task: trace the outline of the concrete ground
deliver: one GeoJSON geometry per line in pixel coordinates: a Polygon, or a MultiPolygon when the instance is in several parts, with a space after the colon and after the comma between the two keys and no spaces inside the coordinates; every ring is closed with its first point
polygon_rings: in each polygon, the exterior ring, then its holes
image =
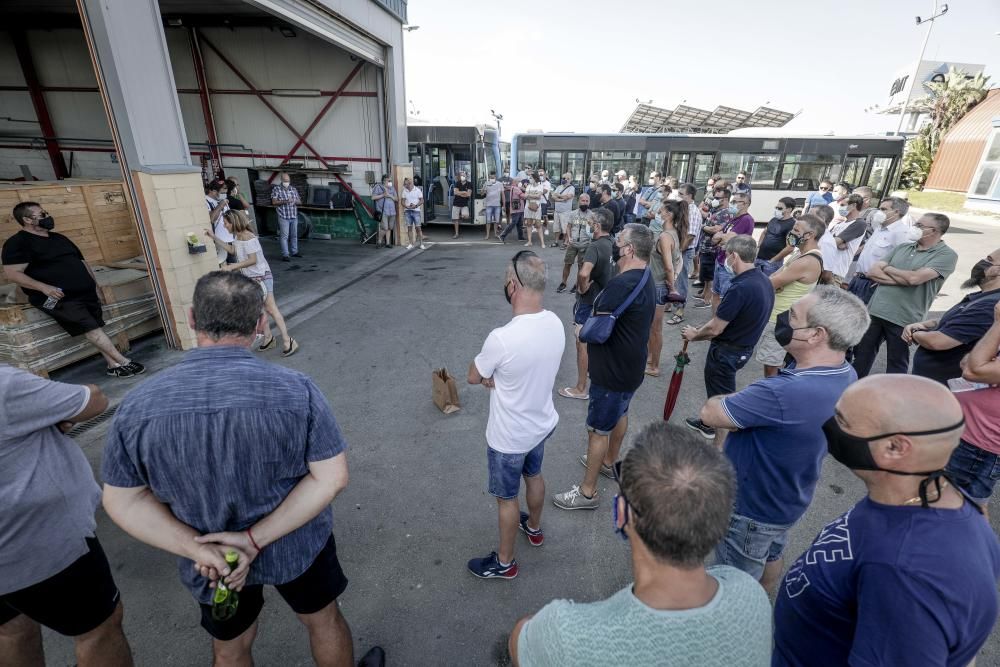
{"type": "MultiPolygon", "coordinates": [[[[349,443],[350,487],[333,503],[338,550],[350,584],[340,603],[354,633],[357,656],[375,643],[385,647],[390,664],[505,665],[507,633],[517,619],[558,597],[587,601],[605,598],[629,582],[628,546],[612,532],[610,502],[616,486],[601,477],[601,508],[595,512],[563,512],[547,502],[543,516],[546,544],[536,550],[519,537],[516,554],[522,569],[515,581],[481,581],[467,572],[466,561],[497,548],[496,503],[486,492],[485,427],[488,411],[487,390],[464,384],[465,371],[490,330],[511,317],[501,292],[504,267],[520,244],[483,243],[481,228],[466,230],[460,242],[452,244],[450,230],[438,225],[429,232],[434,243],[425,251],[379,250],[345,242],[315,242],[302,246],[307,258],[290,266],[275,261],[276,292],[302,350],[286,360],[272,350],[264,358],[310,374],[326,394],[349,443]],[[444,366],[457,377],[463,410],[447,417],[432,404],[430,371],[444,366]]],[[[209,640],[198,624],[197,607],[178,581],[173,558],[128,538],[99,510],[99,533],[123,594],[126,630],[138,665],[192,665],[210,662],[209,640]]],[[[863,496],[864,487],[848,470],[828,459],[812,507],[791,533],[786,555],[796,558],[824,526],[863,496]]],[[[585,402],[555,397],[561,423],[547,447],[544,471],[549,495],[579,482],[583,470],[576,458],[585,450],[585,402]]],[[[306,633],[278,596],[269,590],[255,649],[256,664],[311,665],[306,633]]],[[[976,261],[1000,245],[1000,228],[973,220],[956,225],[946,239],[960,253],[960,263],[934,308],[941,311],[962,297],[958,287],[976,261]]],[[[556,387],[574,383],[576,374],[570,327],[572,296],[552,293],[562,264],[562,251],[545,249],[551,284],[545,304],[567,323],[567,346],[556,387]]],[[[695,414],[705,399],[702,371],[707,343],[694,344],[673,421],[695,414]]],[[[670,372],[647,379],[632,402],[630,435],[643,424],[660,419],[670,372]]],[[[94,359],[55,374],[55,379],[70,382],[98,381],[117,400],[144,378],[111,382],[100,376],[101,364],[94,359]]],[[[181,352],[166,351],[156,337],[137,344],[134,355],[154,372],[177,361],[181,352]]],[[[71,642],[47,632],[46,649],[50,665],[73,665],[71,642]]],[[[98,471],[106,423],[76,437],[98,471]]],[[[1000,633],[994,632],[980,657],[980,665],[1000,664],[1000,633]]],[[[665,325],[664,369],[681,345],[678,331],[665,325]]],[[[761,368],[752,362],[738,375],[740,387],[760,378],[761,368]]],[[[698,325],[709,318],[708,310],[688,309],[688,321],[698,325]]]]}

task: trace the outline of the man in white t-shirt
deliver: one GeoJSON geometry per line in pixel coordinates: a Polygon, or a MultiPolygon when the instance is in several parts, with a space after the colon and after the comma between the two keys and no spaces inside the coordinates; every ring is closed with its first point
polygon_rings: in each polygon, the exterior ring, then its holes
{"type": "Polygon", "coordinates": [[[836,217],[819,241],[824,266],[823,281],[840,287],[844,283],[852,261],[863,239],[867,227],[865,221],[859,217],[863,206],[863,198],[859,195],[853,194],[840,201],[836,212],[840,218],[840,222],[836,217]]]}
{"type": "Polygon", "coordinates": [[[404,210],[407,237],[408,241],[407,250],[411,250],[419,237],[419,249],[425,249],[424,238],[422,228],[422,219],[423,199],[421,187],[414,185],[411,178],[404,178],[404,187],[402,193],[402,202],[404,210]]]}
{"type": "Polygon", "coordinates": [[[470,384],[481,384],[490,390],[490,412],[486,431],[489,477],[488,490],[499,502],[500,548],[485,557],[469,560],[468,568],[476,577],[512,579],[517,576],[518,566],[514,556],[515,539],[519,527],[532,546],[541,546],[544,538],[539,521],[546,496],[541,470],[545,442],[553,434],[559,418],[552,401],[552,390],[565,346],[565,335],[560,318],[542,307],[546,281],[545,262],[532,251],[525,250],[516,254],[507,269],[503,289],[513,311],[513,320],[489,333],[481,351],[470,365],[467,379],[470,384]],[[528,513],[520,512],[518,500],[521,476],[525,481],[528,513]]]}
{"type": "Polygon", "coordinates": [[[896,246],[908,241],[907,234],[910,228],[903,218],[908,212],[909,202],[897,197],[891,197],[882,201],[871,220],[872,229],[858,258],[856,272],[850,282],[848,289],[867,304],[875,290],[877,283],[868,278],[867,274],[877,262],[887,260],[896,246]]]}
{"type": "MultiPolygon", "coordinates": [[[[566,249],[569,236],[569,227],[573,218],[573,202],[575,198],[575,188],[572,182],[572,174],[568,172],[563,174],[560,185],[556,187],[551,196],[554,203],[554,211],[555,229],[562,241],[562,248],[566,249]]],[[[554,240],[552,245],[554,248],[557,244],[554,240]]]]}
{"type": "MultiPolygon", "coordinates": [[[[209,183],[205,188],[205,199],[214,233],[224,243],[232,243],[234,239],[233,235],[226,229],[223,223],[223,215],[229,209],[227,201],[228,188],[223,180],[217,179],[209,183]]],[[[217,259],[220,266],[229,262],[229,257],[224,249],[217,249],[217,259]]]]}

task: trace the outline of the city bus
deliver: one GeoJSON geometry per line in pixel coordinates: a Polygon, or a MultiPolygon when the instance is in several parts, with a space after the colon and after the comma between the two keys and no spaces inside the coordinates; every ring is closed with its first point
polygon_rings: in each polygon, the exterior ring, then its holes
{"type": "Polygon", "coordinates": [[[877,199],[890,193],[897,182],[904,141],[901,137],[869,136],[793,136],[782,129],[738,129],[727,134],[613,134],[527,133],[514,135],[511,142],[511,173],[515,174],[529,167],[544,168],[551,178],[570,172],[579,193],[591,175],[606,169],[612,174],[621,169],[638,176],[640,184],[644,185],[650,172],[656,171],[696,186],[700,198],[710,176],[718,174],[733,183],[738,171],[745,171],[753,193],[750,212],[757,221],[764,222],[772,217],[774,204],[782,197],[793,197],[801,206],[810,192],[815,191],[823,178],[871,187],[877,199]]]}
{"type": "Polygon", "coordinates": [[[464,222],[472,224],[485,222],[484,199],[479,195],[486,183],[490,172],[495,172],[498,178],[502,175],[501,145],[497,129],[488,125],[458,126],[408,125],[408,154],[416,181],[423,189],[426,222],[451,223],[451,205],[453,189],[460,171],[464,171],[474,190],[474,204],[470,209],[470,219],[464,222]]]}

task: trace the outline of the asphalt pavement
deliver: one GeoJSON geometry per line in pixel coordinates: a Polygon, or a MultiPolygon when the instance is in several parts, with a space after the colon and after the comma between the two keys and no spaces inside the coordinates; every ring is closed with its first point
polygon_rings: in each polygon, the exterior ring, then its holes
{"type": "MultiPolygon", "coordinates": [[[[331,274],[318,270],[299,278],[278,274],[276,290],[301,350],[285,360],[275,351],[263,353],[266,359],[310,374],[329,399],[349,445],[350,486],[333,504],[338,551],[350,584],[340,603],[354,634],[356,657],[376,643],[384,647],[392,665],[505,665],[507,634],[517,619],[557,597],[589,602],[607,597],[630,582],[628,547],[612,531],[610,500],[616,485],[600,477],[601,508],[595,512],[558,510],[548,501],[542,516],[545,545],[534,549],[519,535],[516,554],[521,570],[515,581],[479,580],[466,571],[466,561],[497,549],[497,504],[486,492],[486,451],[487,389],[464,384],[465,371],[491,329],[510,320],[510,310],[501,293],[505,265],[521,244],[482,243],[481,229],[468,230],[456,244],[443,226],[431,230],[432,244],[424,251],[358,249],[356,261],[331,274]],[[462,411],[442,415],[431,402],[431,371],[445,366],[458,379],[462,411]]],[[[174,558],[129,538],[99,510],[98,531],[123,594],[126,630],[138,665],[194,665],[210,663],[209,638],[199,626],[198,608],[178,581],[174,558]]],[[[586,448],[586,402],[555,397],[561,422],[546,447],[543,469],[548,495],[580,482],[583,469],[576,459],[586,448]]],[[[792,531],[785,555],[796,558],[822,528],[862,498],[864,486],[845,468],[828,459],[811,509],[792,531]]],[[[273,589],[268,591],[255,648],[257,665],[311,665],[306,632],[273,589]]],[[[1000,245],[1000,229],[995,224],[964,224],[945,237],[960,253],[959,268],[934,308],[942,310],[961,297],[957,286],[977,260],[1000,245]]],[[[638,426],[660,419],[673,356],[681,348],[678,328],[665,326],[662,375],[645,381],[632,403],[627,449],[638,426]]],[[[544,304],[566,323],[567,345],[555,388],[575,383],[575,355],[570,330],[572,295],[553,293],[562,267],[562,250],[545,249],[551,284],[544,304]]],[[[697,413],[705,398],[702,373],[707,343],[695,343],[672,422],[697,413]]],[[[166,350],[155,337],[135,349],[153,372],[176,361],[182,353],[166,350]]],[[[72,665],[71,642],[47,632],[45,644],[49,665],[72,665]]],[[[103,445],[104,423],[76,438],[96,470],[103,445]]],[[[100,363],[92,360],[55,375],[55,379],[74,382],[94,381],[100,363]]],[[[981,665],[1000,664],[1000,638],[995,631],[980,657],[981,665]]],[[[761,377],[761,367],[753,361],[737,376],[740,388],[761,377]]],[[[118,398],[139,380],[103,384],[118,398]]],[[[698,325],[710,318],[709,310],[688,309],[688,322],[698,325]]],[[[875,371],[884,370],[884,358],[878,359],[875,371]]]]}

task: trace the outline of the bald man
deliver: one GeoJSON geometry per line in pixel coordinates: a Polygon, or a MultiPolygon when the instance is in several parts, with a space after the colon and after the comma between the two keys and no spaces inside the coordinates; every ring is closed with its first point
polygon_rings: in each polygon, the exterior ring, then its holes
{"type": "Polygon", "coordinates": [[[926,378],[896,374],[871,376],[848,387],[836,405],[835,414],[824,426],[830,454],[864,481],[869,494],[839,519],[824,528],[811,546],[788,571],[778,594],[775,611],[775,648],[772,665],[945,665],[963,667],[971,663],[991,632],[998,610],[996,585],[1000,572],[1000,544],[978,507],[953,484],[943,471],[963,432],[963,411],[954,396],[942,385],[926,378]]]}

